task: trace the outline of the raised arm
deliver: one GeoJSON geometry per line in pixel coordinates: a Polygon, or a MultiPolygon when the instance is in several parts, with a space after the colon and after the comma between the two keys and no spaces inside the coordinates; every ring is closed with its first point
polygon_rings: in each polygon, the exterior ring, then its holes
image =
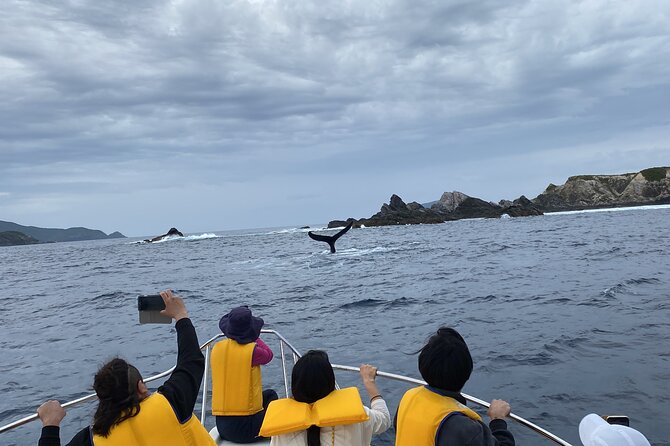
{"type": "Polygon", "coordinates": [[[368,422],[372,429],[372,434],[376,435],[386,431],[391,425],[390,413],[386,404],[376,384],[376,378],[377,368],[368,364],[361,364],[360,369],[361,379],[370,399],[370,409],[368,413],[370,418],[368,422]]]}
{"type": "Polygon", "coordinates": [[[175,326],[177,333],[178,354],[176,366],[169,379],[157,390],[169,400],[180,422],[185,422],[191,417],[198,395],[204,372],[205,361],[198,342],[197,335],[191,321],[188,317],[188,313],[182,299],[168,290],[160,293],[167,307],[161,313],[176,320],[175,326]]]}
{"type": "Polygon", "coordinates": [[[256,345],[253,352],[252,361],[252,366],[263,365],[268,364],[273,358],[273,353],[269,346],[263,342],[259,337],[256,341],[256,345]]]}

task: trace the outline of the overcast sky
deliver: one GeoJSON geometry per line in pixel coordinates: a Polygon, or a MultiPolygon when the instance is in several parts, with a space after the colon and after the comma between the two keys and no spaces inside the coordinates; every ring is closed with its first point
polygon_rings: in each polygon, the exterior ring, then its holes
{"type": "Polygon", "coordinates": [[[133,236],[163,234],[171,225],[189,233],[231,229],[325,223],[333,219],[370,217],[394,192],[407,201],[428,202],[453,189],[491,201],[539,195],[549,183],[563,184],[569,175],[622,173],[670,163],[670,1],[448,0],[438,1],[222,0],[33,1],[3,0],[0,15],[0,220],[45,227],[84,226],[133,236]]]}

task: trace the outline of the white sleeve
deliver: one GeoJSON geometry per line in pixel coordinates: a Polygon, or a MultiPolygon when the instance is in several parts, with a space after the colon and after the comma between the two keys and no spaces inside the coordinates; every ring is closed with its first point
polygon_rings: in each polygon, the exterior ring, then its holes
{"type": "Polygon", "coordinates": [[[386,403],[383,398],[376,398],[371,404],[370,410],[366,407],[369,417],[368,423],[372,429],[372,434],[375,435],[382,433],[389,429],[391,425],[391,417],[386,403]]]}

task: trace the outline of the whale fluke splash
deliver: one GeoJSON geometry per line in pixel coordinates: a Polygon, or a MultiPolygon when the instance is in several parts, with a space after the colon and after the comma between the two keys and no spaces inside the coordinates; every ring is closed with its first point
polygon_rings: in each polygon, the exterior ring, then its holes
{"type": "Polygon", "coordinates": [[[165,234],[155,237],[151,239],[146,239],[143,241],[149,243],[159,241],[170,236],[177,236],[184,237],[183,233],[180,232],[180,231],[173,227],[165,234]]]}
{"type": "Polygon", "coordinates": [[[330,247],[331,253],[336,253],[335,247],[335,243],[339,237],[340,237],[350,229],[353,224],[352,220],[347,226],[336,234],[332,236],[330,236],[315,234],[311,231],[308,232],[309,237],[314,240],[321,241],[328,243],[330,247]]]}

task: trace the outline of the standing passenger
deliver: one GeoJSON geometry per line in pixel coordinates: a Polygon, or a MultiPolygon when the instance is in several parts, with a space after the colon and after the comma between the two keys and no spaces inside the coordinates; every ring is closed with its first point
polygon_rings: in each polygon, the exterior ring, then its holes
{"type": "Polygon", "coordinates": [[[360,366],[360,375],[371,401],[371,408],[363,406],[357,387],[336,390],[335,376],[327,355],[324,351],[311,350],[299,359],[293,367],[291,383],[293,398],[280,399],[271,403],[260,433],[265,436],[272,436],[271,446],[370,446],[372,436],[385,432],[391,425],[390,415],[387,406],[376,385],[375,380],[377,368],[366,364],[360,366]]]}
{"type": "Polygon", "coordinates": [[[273,357],[272,351],[259,337],[264,322],[261,318],[252,316],[251,310],[245,306],[233,309],[221,318],[218,326],[228,339],[218,342],[212,350],[212,412],[216,417],[217,430],[222,439],[238,443],[250,443],[258,440],[259,431],[269,402],[278,399],[277,393],[270,389],[263,391],[260,366],[269,363],[273,357]]]}
{"type": "Polygon", "coordinates": [[[487,414],[491,419],[488,428],[481,420],[479,415],[465,406],[466,401],[460,392],[472,373],[473,363],[469,350],[464,340],[456,330],[442,327],[438,330],[421,350],[418,361],[420,372],[427,385],[414,388],[406,392],[401,400],[397,413],[396,446],[444,446],[448,445],[471,446],[513,446],[515,442],[504,419],[511,413],[510,404],[501,400],[492,400],[487,414]]]}

